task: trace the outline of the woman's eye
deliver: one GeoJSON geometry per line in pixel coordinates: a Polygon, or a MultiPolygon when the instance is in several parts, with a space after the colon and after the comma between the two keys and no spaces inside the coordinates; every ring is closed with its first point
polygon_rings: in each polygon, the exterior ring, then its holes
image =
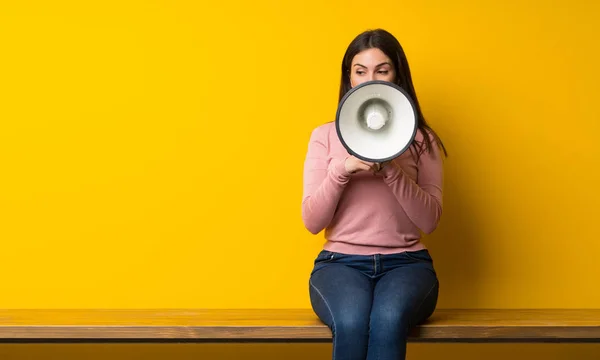
{"type": "Polygon", "coordinates": [[[386,70],[382,70],[378,72],[383,75],[387,75],[388,73],[388,71],[386,70]]]}

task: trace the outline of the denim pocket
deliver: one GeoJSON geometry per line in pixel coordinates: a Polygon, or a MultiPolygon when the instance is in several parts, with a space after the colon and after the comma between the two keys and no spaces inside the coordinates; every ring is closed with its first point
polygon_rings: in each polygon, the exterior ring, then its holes
{"type": "Polygon", "coordinates": [[[427,249],[422,249],[424,250],[412,251],[405,251],[403,254],[410,259],[416,261],[432,263],[433,261],[427,249]]]}
{"type": "Polygon", "coordinates": [[[335,253],[330,251],[324,250],[322,250],[317,256],[315,260],[315,264],[328,262],[333,261],[336,255],[335,253]]]}

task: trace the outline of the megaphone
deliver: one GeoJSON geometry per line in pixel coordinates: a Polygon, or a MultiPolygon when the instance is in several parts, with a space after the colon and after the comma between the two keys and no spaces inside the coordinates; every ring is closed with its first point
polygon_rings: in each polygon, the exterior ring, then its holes
{"type": "Polygon", "coordinates": [[[341,100],[337,110],[335,123],[337,134],[342,144],[350,154],[364,161],[379,163],[394,159],[409,148],[416,135],[418,124],[416,109],[413,101],[409,94],[399,86],[393,83],[379,80],[372,80],[358,85],[349,90],[341,100]]]}

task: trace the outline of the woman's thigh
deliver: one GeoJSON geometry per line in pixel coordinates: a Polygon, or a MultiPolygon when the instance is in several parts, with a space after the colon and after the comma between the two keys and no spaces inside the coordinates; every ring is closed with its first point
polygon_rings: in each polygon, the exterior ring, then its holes
{"type": "Polygon", "coordinates": [[[397,268],[388,272],[379,279],[375,285],[372,310],[372,326],[378,328],[378,331],[404,330],[425,320],[432,314],[437,304],[439,288],[439,284],[436,274],[426,267],[411,265],[397,268]]]}
{"type": "Polygon", "coordinates": [[[325,324],[329,325],[333,329],[338,328],[352,329],[359,332],[368,331],[368,326],[373,294],[373,285],[371,279],[352,267],[343,264],[331,263],[323,266],[317,271],[313,272],[310,278],[310,299],[315,312],[325,324]]]}

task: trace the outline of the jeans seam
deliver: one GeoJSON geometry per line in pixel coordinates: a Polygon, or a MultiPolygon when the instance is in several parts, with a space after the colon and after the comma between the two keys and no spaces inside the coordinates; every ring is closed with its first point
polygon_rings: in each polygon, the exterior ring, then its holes
{"type": "MultiPolygon", "coordinates": [[[[334,333],[335,333],[335,324],[336,324],[333,312],[325,297],[322,294],[318,288],[313,284],[312,279],[309,282],[310,286],[316,291],[319,296],[323,301],[331,317],[332,321],[332,325],[334,333]]],[[[336,348],[335,344],[333,344],[333,359],[335,359],[335,354],[336,348]]],[[[333,339],[334,343],[335,342],[337,336],[336,335],[333,339]]]]}
{"type": "MultiPolygon", "coordinates": [[[[428,294],[424,297],[423,298],[416,309],[415,314],[416,315],[418,315],[419,311],[420,311],[422,306],[424,302],[430,295],[436,286],[438,285],[439,281],[437,278],[436,280],[430,289],[427,293],[428,294]]],[[[411,324],[411,326],[415,326],[416,320],[413,320],[413,324],[411,324]]]]}

